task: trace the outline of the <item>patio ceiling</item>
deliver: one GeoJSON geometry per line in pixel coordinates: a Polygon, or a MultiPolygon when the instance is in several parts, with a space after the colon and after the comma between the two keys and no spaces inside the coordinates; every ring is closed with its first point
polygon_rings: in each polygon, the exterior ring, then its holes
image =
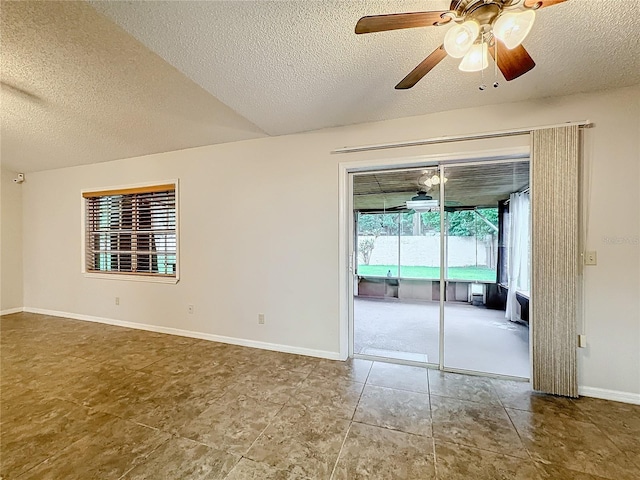
{"type": "MultiPolygon", "coordinates": [[[[448,179],[445,189],[445,206],[457,208],[496,207],[499,201],[508,199],[511,193],[523,190],[529,186],[529,161],[517,161],[491,164],[471,164],[445,168],[445,175],[448,179]]],[[[354,175],[354,210],[391,210],[400,208],[420,190],[426,190],[418,185],[418,178],[428,171],[435,173],[435,167],[415,169],[365,173],[354,175]]],[[[439,199],[439,189],[437,186],[426,192],[435,199],[439,199]]]]}

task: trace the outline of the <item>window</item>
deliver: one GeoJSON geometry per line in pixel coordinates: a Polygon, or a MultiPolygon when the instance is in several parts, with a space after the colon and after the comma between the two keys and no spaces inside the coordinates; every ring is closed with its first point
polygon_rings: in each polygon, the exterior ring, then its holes
{"type": "Polygon", "coordinates": [[[123,274],[161,277],[177,277],[176,184],[165,184],[152,186],[82,193],[85,200],[85,268],[87,273],[123,274]]]}

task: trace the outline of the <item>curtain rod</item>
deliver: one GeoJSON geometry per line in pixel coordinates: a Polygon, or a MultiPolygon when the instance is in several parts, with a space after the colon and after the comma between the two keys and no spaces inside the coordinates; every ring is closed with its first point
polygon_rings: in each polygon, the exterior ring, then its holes
{"type": "Polygon", "coordinates": [[[595,126],[594,124],[588,121],[573,122],[524,128],[519,129],[498,131],[461,135],[447,136],[419,140],[391,143],[349,147],[345,147],[331,151],[331,154],[341,154],[380,150],[426,145],[447,143],[485,139],[516,136],[527,135],[534,131],[551,128],[571,126],[577,125],[581,128],[591,128],[595,126]]]}

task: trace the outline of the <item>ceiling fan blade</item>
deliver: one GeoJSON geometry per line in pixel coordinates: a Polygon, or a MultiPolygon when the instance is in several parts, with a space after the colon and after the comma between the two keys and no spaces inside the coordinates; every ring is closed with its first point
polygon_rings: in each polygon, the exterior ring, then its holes
{"type": "MultiPolygon", "coordinates": [[[[513,80],[533,69],[536,65],[534,61],[523,46],[521,45],[511,50],[507,49],[503,42],[497,41],[499,42],[497,64],[507,81],[513,80]]],[[[495,61],[495,49],[490,47],[489,50],[495,61]]]]}
{"type": "Polygon", "coordinates": [[[416,67],[399,83],[395,87],[395,89],[408,89],[412,87],[436,66],[447,56],[444,45],[441,45],[416,67]]]}
{"type": "Polygon", "coordinates": [[[530,8],[535,6],[536,4],[540,4],[539,8],[543,8],[553,6],[557,4],[564,2],[568,0],[525,0],[525,6],[530,8]]]}
{"type": "Polygon", "coordinates": [[[367,16],[361,18],[356,24],[355,33],[360,34],[402,29],[419,27],[432,26],[438,23],[446,23],[450,21],[449,17],[442,18],[441,15],[448,11],[432,11],[428,12],[418,12],[394,14],[367,16]]]}

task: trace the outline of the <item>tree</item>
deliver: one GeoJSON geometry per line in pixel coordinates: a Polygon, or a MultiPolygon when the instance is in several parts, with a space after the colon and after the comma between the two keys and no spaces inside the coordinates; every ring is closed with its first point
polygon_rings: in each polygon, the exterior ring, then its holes
{"type": "MultiPolygon", "coordinates": [[[[358,235],[366,235],[376,237],[382,235],[398,235],[399,231],[401,235],[430,234],[440,234],[440,211],[435,211],[419,213],[413,212],[377,214],[359,214],[358,221],[358,235]],[[416,228],[415,218],[419,218],[421,228],[416,228]]],[[[485,237],[489,235],[496,235],[498,224],[498,208],[484,208],[476,210],[458,210],[447,213],[448,234],[452,236],[472,236],[485,237]],[[478,214],[487,219],[495,228],[487,224],[478,214]]]]}
{"type": "Polygon", "coordinates": [[[365,214],[359,213],[358,220],[358,235],[367,235],[376,237],[382,235],[397,235],[398,231],[398,213],[378,214],[365,214]]]}
{"type": "MultiPolygon", "coordinates": [[[[476,236],[483,237],[496,234],[496,230],[492,228],[483,220],[478,216],[474,210],[459,210],[447,213],[448,230],[448,234],[452,236],[476,236]]],[[[421,214],[422,220],[426,230],[435,233],[440,233],[440,216],[439,212],[426,212],[421,214]]],[[[497,208],[487,208],[483,209],[478,209],[478,212],[493,224],[497,229],[498,223],[498,212],[497,208]]]]}
{"type": "Polygon", "coordinates": [[[358,245],[358,252],[362,258],[362,262],[366,265],[368,265],[370,260],[371,255],[375,245],[375,238],[360,238],[358,245]]]}
{"type": "Polygon", "coordinates": [[[440,233],[440,211],[431,211],[429,212],[425,212],[420,214],[424,227],[424,231],[428,233],[440,233]]]}

